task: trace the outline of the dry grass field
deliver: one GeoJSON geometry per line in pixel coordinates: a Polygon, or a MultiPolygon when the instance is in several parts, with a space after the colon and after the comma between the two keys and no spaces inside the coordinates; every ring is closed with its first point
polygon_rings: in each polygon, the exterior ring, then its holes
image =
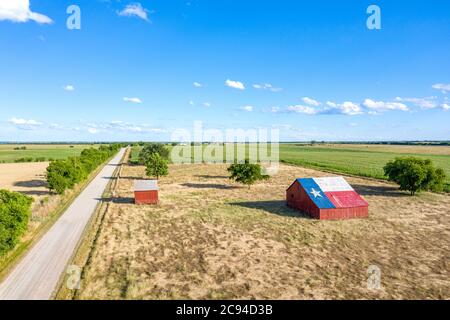
{"type": "Polygon", "coordinates": [[[295,177],[324,176],[322,172],[291,166],[282,166],[278,175],[249,189],[231,183],[227,178],[226,165],[174,165],[170,167],[170,175],[160,181],[160,206],[134,206],[132,190],[133,180],[144,176],[144,167],[125,165],[117,189],[117,198],[110,202],[91,258],[86,266],[81,288],[75,297],[81,299],[269,299],[417,299],[450,298],[450,196],[425,193],[416,198],[397,191],[391,184],[358,178],[348,179],[370,204],[370,218],[362,220],[334,221],[316,221],[286,207],[284,202],[285,190],[295,177]],[[382,271],[382,290],[372,291],[367,289],[367,270],[370,265],[378,265],[382,271]]]}
{"type": "Polygon", "coordinates": [[[21,192],[28,195],[39,197],[46,196],[48,192],[45,175],[48,162],[37,162],[33,163],[14,163],[0,164],[0,189],[4,189],[21,192]]]}

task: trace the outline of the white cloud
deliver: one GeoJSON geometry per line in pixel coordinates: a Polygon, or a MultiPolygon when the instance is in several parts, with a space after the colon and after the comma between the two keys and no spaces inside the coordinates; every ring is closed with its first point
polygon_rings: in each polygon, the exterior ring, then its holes
{"type": "Polygon", "coordinates": [[[88,128],[87,131],[91,134],[95,134],[99,132],[100,131],[96,128],[88,128]]]}
{"type": "Polygon", "coordinates": [[[192,101],[189,101],[189,103],[192,107],[193,106],[195,105],[194,101],[190,100],[192,101]]]}
{"type": "Polygon", "coordinates": [[[64,90],[67,91],[71,92],[75,90],[75,87],[72,85],[66,85],[65,87],[64,85],[64,90]]]}
{"type": "Polygon", "coordinates": [[[328,106],[318,113],[323,114],[338,114],[349,115],[351,116],[363,114],[363,111],[359,104],[354,103],[349,101],[347,101],[341,104],[335,103],[336,102],[327,101],[326,104],[328,106]]]}
{"type": "Polygon", "coordinates": [[[327,101],[326,104],[328,107],[333,108],[337,108],[338,106],[339,105],[335,103],[330,101],[327,101]]]}
{"type": "Polygon", "coordinates": [[[369,99],[365,99],[364,103],[363,104],[364,106],[371,110],[379,111],[394,110],[408,111],[410,109],[405,104],[398,102],[392,102],[376,101],[369,99]]]}
{"type": "Polygon", "coordinates": [[[441,84],[434,84],[432,87],[433,89],[440,90],[444,93],[450,92],[450,84],[445,84],[439,83],[441,84]]]}
{"type": "Polygon", "coordinates": [[[211,107],[211,103],[207,102],[205,102],[202,104],[206,107],[211,107]]]}
{"type": "Polygon", "coordinates": [[[17,125],[37,126],[43,125],[43,123],[32,119],[26,120],[28,119],[18,118],[12,118],[8,121],[11,123],[17,125]]]}
{"type": "Polygon", "coordinates": [[[337,107],[339,108],[339,109],[342,114],[351,115],[358,115],[363,113],[360,106],[359,105],[349,101],[347,101],[337,107]]]}
{"type": "Polygon", "coordinates": [[[268,90],[274,92],[279,92],[283,90],[284,89],[275,87],[271,84],[265,83],[267,84],[253,84],[253,88],[254,88],[258,90],[268,90]]]}
{"type": "Polygon", "coordinates": [[[450,109],[450,105],[446,103],[445,103],[441,105],[441,108],[446,111],[449,111],[450,109]]]}
{"type": "Polygon", "coordinates": [[[195,82],[193,83],[194,87],[199,88],[203,87],[203,85],[202,84],[198,82],[195,82]]]}
{"type": "Polygon", "coordinates": [[[415,98],[402,98],[398,97],[394,100],[401,102],[408,102],[420,107],[420,108],[425,109],[429,109],[436,108],[438,105],[436,101],[436,97],[415,98]]]}
{"type": "Polygon", "coordinates": [[[279,113],[280,111],[280,107],[274,106],[272,107],[268,108],[270,109],[265,109],[264,112],[275,113],[279,113]]]}
{"type": "Polygon", "coordinates": [[[287,111],[292,112],[305,114],[312,115],[318,114],[319,110],[308,106],[296,105],[292,105],[294,106],[289,106],[287,109],[287,111]]]}
{"type": "Polygon", "coordinates": [[[245,87],[243,83],[242,82],[230,80],[226,80],[225,85],[229,87],[241,90],[245,90],[245,87]]]}
{"type": "Polygon", "coordinates": [[[140,3],[136,3],[134,4],[130,4],[126,6],[123,10],[118,13],[120,17],[121,16],[132,17],[137,17],[144,20],[148,21],[148,10],[143,7],[140,3]]]}
{"type": "Polygon", "coordinates": [[[142,102],[142,100],[138,98],[134,97],[133,98],[125,97],[124,96],[123,101],[133,103],[141,104],[142,102]]]}
{"type": "Polygon", "coordinates": [[[30,0],[0,0],[0,20],[7,20],[15,22],[23,23],[31,20],[36,22],[40,24],[50,24],[53,22],[51,18],[42,14],[31,11],[30,6],[30,0]]]}
{"type": "Polygon", "coordinates": [[[17,129],[24,130],[33,130],[37,128],[38,127],[43,125],[43,123],[32,119],[14,118],[12,118],[8,120],[8,122],[16,126],[17,129]]]}
{"type": "Polygon", "coordinates": [[[304,97],[303,96],[302,101],[308,105],[312,106],[316,106],[316,107],[321,105],[321,103],[315,100],[308,97],[304,97]]]}
{"type": "Polygon", "coordinates": [[[248,112],[252,112],[253,110],[253,106],[247,105],[248,106],[243,106],[239,108],[242,110],[248,112]]]}

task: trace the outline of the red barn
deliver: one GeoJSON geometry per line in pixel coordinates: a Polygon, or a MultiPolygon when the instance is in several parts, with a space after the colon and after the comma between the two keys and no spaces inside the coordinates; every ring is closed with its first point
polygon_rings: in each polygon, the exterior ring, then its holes
{"type": "Polygon", "coordinates": [[[299,210],[308,214],[314,218],[322,220],[331,220],[357,218],[361,218],[368,217],[368,204],[348,183],[343,177],[327,177],[325,178],[312,178],[296,179],[291,186],[287,189],[286,194],[287,205],[292,208],[299,210]]]}
{"type": "Polygon", "coordinates": [[[157,204],[159,200],[158,193],[158,184],[157,180],[136,180],[134,186],[135,204],[157,204]]]}

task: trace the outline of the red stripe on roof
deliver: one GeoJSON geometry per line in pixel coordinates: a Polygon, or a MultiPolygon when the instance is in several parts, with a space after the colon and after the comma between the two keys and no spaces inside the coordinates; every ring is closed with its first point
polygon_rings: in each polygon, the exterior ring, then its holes
{"type": "Polygon", "coordinates": [[[368,206],[368,203],[359,195],[354,191],[336,191],[334,192],[326,192],[325,194],[329,199],[335,206],[337,208],[345,208],[360,207],[364,207],[368,206]]]}

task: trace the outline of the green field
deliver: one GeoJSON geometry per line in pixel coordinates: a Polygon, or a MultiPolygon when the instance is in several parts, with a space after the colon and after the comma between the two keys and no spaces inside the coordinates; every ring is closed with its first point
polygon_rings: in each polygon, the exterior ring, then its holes
{"type": "MultiPolygon", "coordinates": [[[[33,162],[37,159],[41,158],[41,161],[48,161],[51,159],[65,159],[71,156],[76,156],[80,154],[82,150],[94,146],[85,144],[83,145],[30,145],[23,144],[21,145],[11,145],[0,145],[0,163],[10,163],[21,160],[26,159],[33,159],[29,162],[33,162]],[[24,150],[15,150],[15,148],[21,148],[23,147],[27,148],[24,150]]],[[[22,162],[27,162],[25,161],[19,161],[22,162]]]]}
{"type": "Polygon", "coordinates": [[[435,165],[444,169],[447,175],[447,183],[450,184],[450,156],[441,151],[442,149],[449,150],[449,147],[435,147],[437,150],[432,150],[428,147],[423,147],[418,146],[413,149],[406,149],[400,146],[392,146],[381,149],[355,145],[341,146],[313,146],[289,144],[282,144],[280,147],[280,160],[287,163],[321,169],[334,172],[375,178],[380,179],[384,179],[383,166],[389,161],[401,156],[412,156],[429,159],[433,161],[435,165]]]}
{"type": "MultiPolygon", "coordinates": [[[[325,145],[291,144],[280,144],[280,161],[290,164],[313,168],[338,173],[354,175],[379,179],[385,179],[383,172],[384,165],[389,161],[401,156],[412,156],[422,158],[431,159],[435,165],[444,169],[447,175],[447,190],[450,190],[450,147],[446,146],[430,146],[366,145],[349,144],[347,145],[337,145],[329,144],[325,145]]],[[[131,161],[137,161],[138,155],[142,147],[133,147],[131,157],[131,161]]]]}

